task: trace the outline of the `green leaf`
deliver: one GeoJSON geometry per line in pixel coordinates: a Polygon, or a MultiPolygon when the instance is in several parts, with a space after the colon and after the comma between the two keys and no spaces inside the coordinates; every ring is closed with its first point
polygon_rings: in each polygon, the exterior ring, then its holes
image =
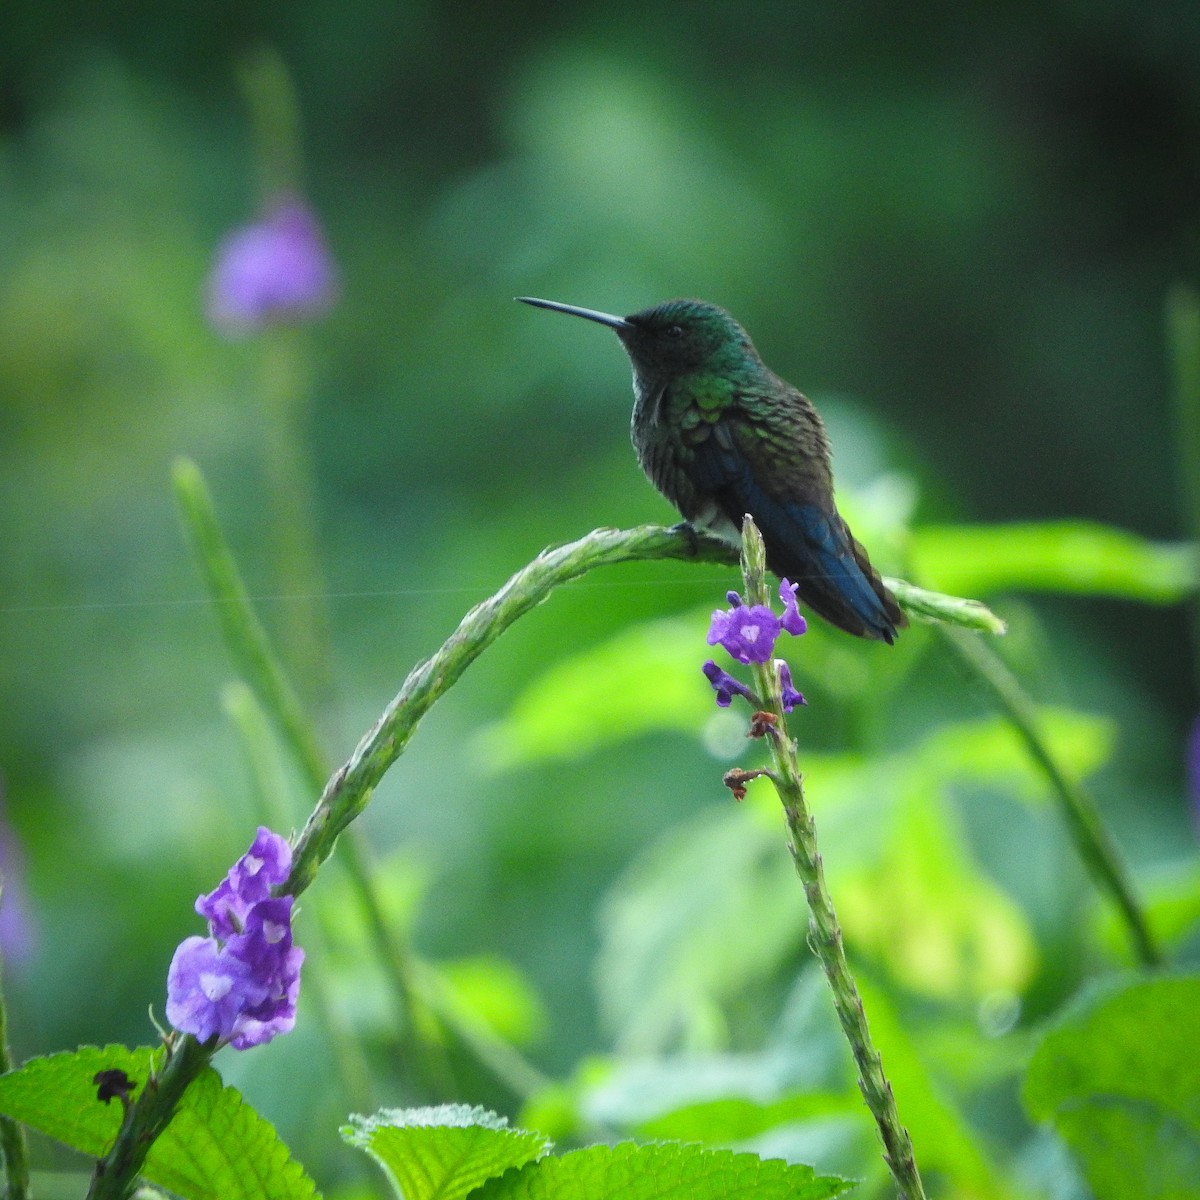
{"type": "Polygon", "coordinates": [[[539,1159],[550,1150],[550,1143],[539,1133],[509,1127],[506,1119],[484,1109],[459,1104],[433,1107],[382,1110],[373,1117],[356,1117],[340,1131],[347,1143],[365,1151],[379,1163],[403,1200],[459,1200],[492,1177],[539,1159]]]}
{"type": "Polygon", "coordinates": [[[609,892],[601,911],[602,946],[596,965],[601,1010],[622,1051],[643,1053],[681,1042],[693,1050],[724,1041],[720,1002],[742,993],[783,961],[802,940],[808,917],[777,823],[760,820],[750,806],[729,807],[700,814],[687,825],[670,831],[640,855],[609,892]]]}
{"type": "Polygon", "coordinates": [[[545,1028],[546,1016],[538,996],[529,980],[512,964],[494,955],[481,955],[438,964],[438,969],[448,989],[448,1000],[460,1010],[483,1024],[495,1034],[517,1045],[527,1045],[545,1028]]]}
{"type": "Polygon", "coordinates": [[[1033,1117],[1052,1122],[1079,1159],[1097,1200],[1191,1200],[1200,1177],[1200,1090],[1198,1086],[1197,1045],[1200,1040],[1200,976],[1179,976],[1127,981],[1090,991],[1049,1031],[1031,1061],[1023,1090],[1026,1106],[1033,1117]]]}
{"type": "MultiPolygon", "coordinates": [[[[188,1088],[172,1120],[150,1149],[142,1174],[149,1181],[189,1200],[307,1200],[317,1195],[315,1187],[269,1124],[211,1069],[205,1069],[188,1088]]],[[[100,1157],[108,1150],[121,1124],[122,1108],[116,1099],[106,1105],[97,1099],[94,1074],[105,1069],[122,1069],[140,1090],[162,1052],[156,1049],[114,1046],[90,1047],[31,1060],[19,1069],[0,1077],[0,1111],[90,1156],[100,1157]]]]}
{"type": "Polygon", "coordinates": [[[978,869],[948,804],[934,791],[911,789],[902,800],[896,830],[878,862],[838,878],[836,901],[846,938],[884,963],[895,980],[919,994],[945,999],[964,997],[979,999],[997,992],[1020,993],[1029,982],[1036,964],[1036,946],[1029,926],[1018,906],[978,869]]]}
{"type": "Polygon", "coordinates": [[[674,618],[637,625],[583,652],[567,657],[542,675],[518,697],[508,717],[482,731],[476,746],[488,768],[502,770],[537,761],[578,758],[606,744],[652,732],[677,731],[694,735],[713,711],[712,693],[700,670],[704,657],[704,625],[698,614],[696,619],[674,618]]]}
{"type": "Polygon", "coordinates": [[[522,1170],[489,1181],[471,1200],[557,1200],[569,1196],[600,1200],[790,1200],[822,1200],[840,1195],[854,1185],[849,1181],[815,1174],[810,1167],[743,1153],[703,1149],[694,1145],[664,1143],[641,1146],[629,1142],[610,1146],[592,1146],[525,1166],[522,1170]]]}
{"type": "Polygon", "coordinates": [[[1092,522],[1070,521],[979,526],[926,526],[913,531],[912,560],[917,577],[929,586],[960,595],[987,595],[1005,589],[1042,590],[1115,596],[1153,603],[1173,603],[1194,593],[1198,587],[1196,548],[1186,544],[1156,544],[1119,529],[1092,522]]]}
{"type": "MultiPolygon", "coordinates": [[[[998,784],[1012,789],[1024,801],[1045,800],[1051,793],[1044,772],[1031,760],[1029,752],[1008,719],[998,716],[941,726],[932,731],[908,758],[908,769],[918,771],[929,787],[943,785],[949,777],[998,784]]],[[[1117,725],[1109,718],[1049,706],[1038,709],[1039,729],[1057,763],[1075,778],[1084,779],[1109,761],[1116,743],[1117,725]]]]}

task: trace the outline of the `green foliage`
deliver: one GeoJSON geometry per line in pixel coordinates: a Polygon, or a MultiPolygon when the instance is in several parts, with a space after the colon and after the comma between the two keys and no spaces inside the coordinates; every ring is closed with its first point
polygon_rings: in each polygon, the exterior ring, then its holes
{"type": "Polygon", "coordinates": [[[492,1179],[477,1192],[477,1200],[551,1200],[568,1195],[586,1196],[591,1200],[736,1200],[753,1197],[757,1200],[823,1200],[843,1194],[852,1186],[848,1181],[816,1175],[810,1167],[724,1151],[712,1151],[679,1144],[638,1145],[623,1142],[614,1146],[594,1146],[549,1158],[504,1177],[492,1179]]]}
{"type": "Polygon", "coordinates": [[[1200,1033],[1200,976],[1124,980],[1088,989],[1049,1030],[1033,1057],[1024,1085],[1024,1100],[1032,1116],[1052,1123],[1079,1159],[1097,1200],[1124,1200],[1132,1195],[1149,1200],[1191,1200],[1200,1176],[1200,1093],[1197,1089],[1197,1038],[1200,1033]]]}
{"type": "Polygon", "coordinates": [[[382,1111],[371,1117],[358,1117],[341,1131],[346,1142],[367,1152],[381,1165],[402,1200],[460,1200],[487,1180],[540,1158],[549,1151],[549,1144],[541,1134],[509,1128],[506,1120],[481,1108],[464,1105],[445,1105],[437,1107],[382,1111]]]}
{"type": "Polygon", "coordinates": [[[491,769],[511,768],[538,761],[576,758],[636,735],[663,732],[693,733],[711,713],[711,692],[700,673],[698,650],[703,644],[704,627],[699,615],[636,624],[588,650],[560,657],[550,669],[522,691],[503,720],[484,730],[476,746],[491,769]]]}
{"type": "MultiPolygon", "coordinates": [[[[309,1200],[316,1195],[315,1186],[278,1137],[272,1126],[244,1102],[236,1089],[224,1085],[215,1070],[205,1069],[187,1090],[170,1124],[150,1148],[143,1171],[147,1180],[189,1200],[309,1200]]],[[[0,1111],[88,1155],[98,1158],[108,1151],[122,1121],[122,1107],[116,1099],[106,1104],[97,1099],[94,1077],[99,1070],[122,1069],[135,1084],[135,1095],[144,1087],[152,1066],[161,1062],[162,1051],[143,1047],[131,1051],[123,1046],[89,1047],[31,1060],[19,1069],[0,1077],[0,1111]]]]}
{"type": "MultiPolygon", "coordinates": [[[[1200,864],[1189,860],[1157,872],[1145,885],[1145,899],[1147,920],[1155,936],[1162,944],[1182,950],[1188,938],[1200,928],[1200,864]]],[[[1100,915],[1100,932],[1104,942],[1118,959],[1126,943],[1126,935],[1115,911],[1105,910],[1100,915]]]]}
{"type": "MultiPolygon", "coordinates": [[[[1054,753],[1075,777],[1088,776],[1133,857],[1155,935],[1181,964],[1195,962],[1200,897],[1180,761],[1196,688],[1177,615],[1136,608],[1195,595],[1195,548],[1144,539],[1198,535],[1200,310],[1190,289],[1172,302],[1180,453],[1169,443],[1157,294],[1194,269],[1194,190],[1180,173],[1195,140],[1197,31],[1131,4],[964,8],[948,33],[937,10],[898,9],[875,21],[852,7],[766,6],[731,24],[720,6],[643,6],[618,22],[598,6],[478,28],[418,5],[279,7],[267,30],[294,85],[304,179],[344,271],[343,305],[309,339],[301,415],[289,432],[265,402],[263,343],[223,344],[202,320],[203,278],[217,238],[258,203],[250,130],[234,116],[231,50],[264,35],[245,5],[217,27],[198,7],[139,5],[83,21],[64,0],[14,0],[0,52],[6,70],[0,138],[0,530],[0,748],[7,829],[22,842],[40,925],[32,957],[5,956],[16,1049],[138,1039],[184,909],[244,841],[249,790],[212,700],[229,670],[212,628],[238,611],[229,588],[198,589],[164,485],[164,465],[183,452],[204,463],[264,629],[287,629],[304,602],[279,570],[287,521],[321,555],[337,683],[304,718],[340,759],[460,613],[539,549],[593,527],[675,519],[639,476],[627,444],[628,386],[616,345],[528,320],[508,298],[530,290],[621,310],[691,292],[731,306],[775,368],[813,393],[828,421],[852,525],[882,567],[981,598],[1021,591],[1119,597],[1125,604],[1002,599],[1004,616],[1036,626],[1036,652],[1017,663],[1054,753]],[[319,526],[272,494],[263,463],[290,433],[311,464],[319,526]],[[899,467],[915,481],[920,526],[887,480],[899,467]],[[1112,94],[1134,97],[1132,123],[1098,120],[1112,94]]],[[[683,1055],[653,1060],[677,1090],[631,1130],[639,1136],[811,1138],[820,1123],[853,1129],[822,1163],[876,1161],[847,1078],[815,1072],[768,1087],[782,1056],[762,1038],[803,959],[804,916],[766,783],[736,809],[718,788],[716,764],[746,749],[739,718],[716,711],[700,672],[703,620],[731,580],[721,568],[657,563],[559,594],[493,649],[378,790],[367,829],[419,963],[439,962],[430,993],[515,1041],[543,1027],[538,1059],[557,1074],[611,1045],[594,1027],[588,977],[598,939],[601,1015],[622,1048],[709,1048],[753,1071],[721,1085],[683,1055]]],[[[898,1080],[922,1155],[940,1153],[930,1096],[973,1114],[976,1142],[1031,1171],[1030,1130],[1004,1103],[1029,1027],[1125,950],[1122,928],[1089,899],[1023,750],[1000,720],[971,721],[980,699],[915,626],[891,652],[812,632],[797,677],[813,704],[795,730],[851,947],[929,1072],[929,1090],[898,1080]],[[988,1026],[995,1005],[1018,1023],[1010,1035],[988,1026]]],[[[347,1186],[330,1123],[335,1054],[306,983],[296,1040],[221,1065],[333,1189],[347,1186]]],[[[391,995],[353,892],[326,870],[301,919],[326,916],[334,938],[333,1017],[366,1053],[377,1094],[427,1101],[397,1040],[391,995]]],[[[276,726],[287,720],[243,626],[238,666],[276,726]]],[[[465,1070],[452,1094],[504,1106],[514,1095],[465,1070]]],[[[312,795],[321,759],[292,735],[312,795]]],[[[257,712],[255,766],[274,769],[257,712]]],[[[7,916],[22,879],[6,869],[7,916]]]]}
{"type": "Polygon", "coordinates": [[[1120,529],[1091,522],[1067,521],[997,525],[921,526],[912,533],[912,559],[918,580],[957,595],[989,596],[1006,589],[1055,591],[1120,597],[1151,603],[1173,603],[1195,593],[1199,582],[1196,555],[1192,546],[1157,544],[1120,529]]]}
{"type": "Polygon", "coordinates": [[[643,853],[612,888],[601,911],[602,946],[596,967],[602,1012],[622,1051],[642,1052],[677,1044],[698,1048],[723,1044],[726,1039],[722,1003],[748,989],[786,959],[802,940],[806,918],[779,832],[740,809],[705,813],[663,837],[643,853]]]}
{"type": "Polygon", "coordinates": [[[927,1174],[941,1173],[953,1182],[956,1193],[986,1200],[1001,1200],[1008,1194],[1002,1176],[991,1161],[983,1141],[971,1126],[962,1110],[946,1092],[929,1069],[904,1020],[886,992],[860,977],[859,983],[863,1001],[885,1069],[895,1091],[899,1107],[911,1135],[918,1162],[927,1174]]]}
{"type": "Polygon", "coordinates": [[[726,1200],[751,1195],[762,1200],[831,1200],[852,1186],[845,1180],[818,1176],[809,1167],[680,1144],[594,1146],[548,1158],[549,1144],[540,1134],[508,1127],[507,1121],[483,1109],[456,1104],[433,1108],[386,1110],[370,1118],[359,1118],[341,1131],[348,1142],[366,1151],[380,1163],[403,1200],[462,1200],[470,1193],[474,1200],[518,1200],[583,1195],[593,1200],[726,1200]]]}
{"type": "Polygon", "coordinates": [[[838,873],[838,910],[847,938],[859,949],[882,962],[896,981],[912,991],[949,1000],[966,996],[978,998],[994,993],[1020,993],[1031,980],[1037,954],[1028,922],[1010,898],[982,873],[971,857],[964,835],[947,802],[935,791],[906,789],[897,802],[892,835],[878,860],[838,873]]]}
{"type": "MultiPolygon", "coordinates": [[[[804,760],[820,830],[828,846],[827,867],[845,932],[856,949],[874,956],[905,987],[934,998],[982,998],[995,992],[1018,993],[1029,983],[1038,958],[1028,919],[1002,890],[979,870],[951,801],[961,783],[991,787],[1034,802],[1048,794],[1046,781],[1002,718],[986,718],[936,725],[917,745],[885,757],[807,753],[804,760]]],[[[777,828],[777,801],[764,783],[742,807],[704,812],[646,849],[612,889],[601,915],[603,939],[598,975],[604,1014],[623,1049],[660,1049],[675,1042],[696,1047],[720,1045],[727,1002],[767,978],[803,945],[806,917],[777,828]]],[[[1106,763],[1115,742],[1112,722],[1069,710],[1041,710],[1048,740],[1071,770],[1086,776],[1106,763]]],[[[553,698],[572,720],[570,697],[554,690],[553,698]]]]}
{"type": "Polygon", "coordinates": [[[511,962],[494,955],[481,955],[442,963],[438,967],[449,1002],[467,1019],[480,1022],[499,1037],[518,1046],[528,1045],[545,1028],[546,1016],[538,997],[527,978],[511,962]]]}

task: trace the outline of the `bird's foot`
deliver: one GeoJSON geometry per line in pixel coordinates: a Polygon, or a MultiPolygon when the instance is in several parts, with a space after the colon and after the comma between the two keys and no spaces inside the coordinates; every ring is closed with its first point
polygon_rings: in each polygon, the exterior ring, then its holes
{"type": "Polygon", "coordinates": [[[670,527],[667,532],[683,535],[687,539],[690,553],[694,555],[699,551],[701,536],[694,526],[689,521],[681,521],[670,527]]]}

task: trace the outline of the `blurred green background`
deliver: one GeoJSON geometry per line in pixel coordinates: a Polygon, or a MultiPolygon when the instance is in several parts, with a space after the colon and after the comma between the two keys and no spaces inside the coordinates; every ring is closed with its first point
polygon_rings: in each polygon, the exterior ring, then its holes
{"type": "MultiPolygon", "coordinates": [[[[861,536],[890,570],[902,569],[905,524],[1094,518],[1161,542],[1186,537],[1164,318],[1168,290],[1200,277],[1200,8],[1190,3],[649,5],[302,2],[96,5],[10,0],[0,17],[0,756],[7,817],[21,845],[33,947],[6,965],[17,1056],[83,1043],[146,1042],[174,943],[197,928],[189,905],[247,845],[256,819],[246,767],[220,700],[230,669],[170,497],[169,463],[183,453],[200,463],[265,623],[285,636],[296,615],[321,610],[331,648],[303,677],[332,762],[342,761],[414,664],[452,631],[461,614],[544,547],[601,526],[675,519],[638,470],[628,441],[628,365],[610,335],[511,303],[529,293],[625,313],[677,295],[699,295],[733,310],[770,364],[816,399],[831,426],[838,475],[861,536]],[[270,501],[264,341],[226,342],[205,323],[202,288],[219,238],[257,212],[260,165],[236,64],[267,45],[293,76],[303,122],[304,184],[343,272],[338,308],[289,347],[308,371],[301,427],[311,460],[320,600],[292,600],[270,501]]],[[[625,1016],[641,993],[618,929],[646,883],[664,835],[730,819],[720,777],[741,734],[712,724],[698,668],[694,705],[657,730],[644,714],[624,730],[613,694],[597,750],[553,761],[536,750],[502,770],[494,749],[518,735],[495,724],[549,667],[638,623],[681,614],[702,663],[705,617],[735,577],[714,567],[650,564],[589,577],[516,626],[431,715],[363,818],[428,959],[496,955],[516,965],[540,999],[541,1017],[518,995],[530,1058],[553,1077],[613,1045],[714,1050],[759,1046],[806,953],[776,824],[765,823],[783,880],[748,911],[764,927],[787,909],[779,946],[762,952],[752,998],[727,978],[640,1042],[625,1016]]],[[[1106,720],[1063,734],[1146,886],[1195,857],[1183,749],[1196,706],[1195,651],[1184,606],[1013,592],[985,597],[1013,622],[1012,659],[1036,698],[1106,720]]],[[[984,780],[949,787],[940,812],[1016,953],[1002,984],[927,987],[954,1019],[927,1021],[950,1064],[949,1031],[1029,1028],[1120,952],[1096,930],[1086,880],[1053,813],[1013,801],[1023,784],[984,780]]],[[[889,652],[818,630],[792,656],[811,705],[795,725],[803,749],[896,787],[942,724],[989,711],[986,696],[918,630],[889,652]]],[[[320,1174],[348,1170],[332,1130],[345,1111],[303,1020],[294,1040],[223,1065],[320,1174]]],[[[1035,1142],[1001,1070],[966,1106],[1006,1162],[1035,1142]]],[[[341,1000],[352,1022],[379,1038],[387,1009],[370,981],[341,1000]]],[[[847,904],[870,910],[872,849],[849,838],[847,904]]],[[[464,1068],[456,1098],[514,1107],[494,1079],[464,1068]]],[[[379,1068],[378,1103],[420,1097],[391,1060],[379,1068]]],[[[924,1014],[934,999],[883,963],[880,982],[924,1014]]],[[[336,911],[339,884],[330,870],[314,889],[336,911]]],[[[740,936],[713,933],[718,960],[740,936]]],[[[296,824],[312,801],[295,787],[296,824]]]]}

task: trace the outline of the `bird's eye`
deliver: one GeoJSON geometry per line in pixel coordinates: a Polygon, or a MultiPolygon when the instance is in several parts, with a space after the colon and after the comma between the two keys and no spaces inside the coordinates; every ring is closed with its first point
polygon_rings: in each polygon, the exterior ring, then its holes
{"type": "Polygon", "coordinates": [[[682,326],[678,325],[671,325],[666,331],[668,336],[674,339],[677,339],[683,336],[684,331],[682,326]]]}

